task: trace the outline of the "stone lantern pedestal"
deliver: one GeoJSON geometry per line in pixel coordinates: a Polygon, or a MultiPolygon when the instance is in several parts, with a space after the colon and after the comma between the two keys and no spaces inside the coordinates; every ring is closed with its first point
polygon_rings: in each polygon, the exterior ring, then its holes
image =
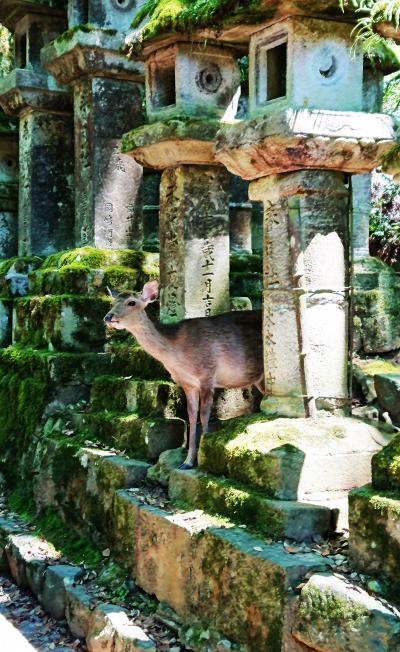
{"type": "Polygon", "coordinates": [[[68,92],[57,84],[40,66],[40,48],[59,33],[66,26],[62,11],[53,8],[26,2],[14,3],[10,1],[0,5],[0,18],[15,33],[16,69],[0,82],[0,105],[7,115],[19,115],[19,151],[20,161],[18,254],[23,256],[32,254],[45,256],[73,245],[72,233],[73,229],[73,133],[68,92]]]}
{"type": "Polygon", "coordinates": [[[60,83],[73,85],[75,131],[75,242],[76,246],[92,245],[101,248],[115,249],[124,248],[142,248],[142,226],[141,203],[138,198],[142,176],[142,167],[132,159],[120,152],[120,137],[122,133],[142,123],[142,89],[143,70],[141,64],[129,61],[118,53],[123,41],[122,37],[109,30],[92,29],[66,33],[42,50],[42,63],[60,83]]]}

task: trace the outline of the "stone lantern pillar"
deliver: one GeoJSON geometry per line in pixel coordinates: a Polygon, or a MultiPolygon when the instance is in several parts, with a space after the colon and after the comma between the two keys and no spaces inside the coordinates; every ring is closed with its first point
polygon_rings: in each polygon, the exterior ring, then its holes
{"type": "Polygon", "coordinates": [[[10,258],[16,256],[18,252],[18,134],[16,126],[2,113],[0,113],[0,260],[10,258]]]}
{"type": "Polygon", "coordinates": [[[264,207],[264,349],[267,393],[261,406],[264,412],[292,417],[301,416],[315,417],[321,412],[350,411],[349,377],[350,269],[349,217],[350,197],[348,174],[364,174],[375,168],[381,157],[394,143],[394,124],[389,116],[363,111],[363,60],[360,52],[351,53],[351,25],[304,16],[283,17],[259,30],[250,39],[250,121],[221,127],[215,148],[216,158],[232,172],[250,181],[250,198],[262,202],[264,207]]]}
{"type": "Polygon", "coordinates": [[[66,20],[62,10],[39,3],[6,1],[0,4],[0,19],[15,35],[16,68],[0,82],[0,105],[7,115],[19,115],[19,153],[20,161],[18,253],[23,256],[32,254],[44,256],[72,246],[73,216],[72,206],[73,192],[73,136],[69,94],[65,88],[60,87],[40,66],[40,50],[43,45],[54,38],[65,28],[66,20]]]}
{"type": "Polygon", "coordinates": [[[120,153],[120,138],[122,133],[142,124],[142,106],[143,64],[130,61],[120,53],[124,38],[122,31],[128,29],[136,3],[132,0],[102,3],[93,0],[83,3],[79,0],[70,0],[68,6],[70,30],[43,49],[41,55],[43,65],[60,83],[70,85],[73,90],[75,133],[75,246],[89,245],[109,249],[129,248],[140,249],[142,245],[142,216],[140,194],[143,168],[131,158],[120,153]]]}
{"type": "Polygon", "coordinates": [[[178,41],[165,47],[161,44],[154,50],[145,51],[147,112],[151,124],[133,131],[125,136],[122,148],[145,166],[162,170],[160,189],[160,270],[161,284],[160,307],[161,319],[166,322],[178,321],[184,318],[208,316],[229,310],[229,176],[227,170],[216,162],[211,149],[222,117],[233,108],[240,84],[238,68],[234,53],[230,49],[211,45],[206,48],[199,44],[178,41]]]}

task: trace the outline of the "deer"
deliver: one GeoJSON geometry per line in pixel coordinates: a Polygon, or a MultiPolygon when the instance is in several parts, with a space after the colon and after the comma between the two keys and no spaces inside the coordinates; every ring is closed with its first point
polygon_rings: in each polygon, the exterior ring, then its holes
{"type": "Polygon", "coordinates": [[[114,303],[103,319],[109,329],[128,330],[144,350],[164,365],[174,382],[182,388],[186,397],[189,426],[189,438],[187,456],[180,469],[187,470],[194,468],[197,458],[197,445],[196,432],[198,413],[200,409],[201,434],[207,433],[215,388],[241,388],[253,385],[264,395],[264,373],[261,311],[236,311],[205,317],[185,319],[176,323],[164,324],[146,314],[146,307],[158,298],[159,280],[151,280],[145,284],[140,295],[126,291],[118,293],[109,291],[114,299],[114,303]]]}

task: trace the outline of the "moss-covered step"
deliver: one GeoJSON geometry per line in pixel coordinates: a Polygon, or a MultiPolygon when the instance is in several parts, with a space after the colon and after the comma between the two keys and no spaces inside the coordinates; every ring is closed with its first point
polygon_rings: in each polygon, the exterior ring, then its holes
{"type": "Polygon", "coordinates": [[[375,387],[375,375],[383,375],[400,373],[400,365],[386,359],[378,357],[360,358],[356,356],[353,360],[353,383],[355,380],[355,390],[362,395],[366,402],[371,402],[377,398],[375,387]]]}
{"type": "Polygon", "coordinates": [[[288,500],[310,500],[333,491],[347,490],[370,482],[371,474],[370,465],[372,456],[390,441],[392,435],[374,426],[355,419],[340,417],[320,418],[316,420],[279,418],[273,420],[257,414],[230,421],[219,431],[202,437],[199,452],[199,464],[202,469],[218,476],[224,476],[263,490],[266,497],[288,500]]]}
{"type": "Polygon", "coordinates": [[[74,426],[77,431],[85,432],[97,438],[106,445],[118,449],[135,458],[154,462],[163,451],[181,446],[183,443],[186,425],[183,420],[176,418],[166,419],[155,416],[143,418],[136,413],[127,414],[103,411],[96,413],[75,414],[74,426]]]}
{"type": "Polygon", "coordinates": [[[167,380],[171,377],[163,365],[145,352],[136,342],[132,335],[127,335],[122,341],[113,338],[106,343],[105,349],[110,355],[113,368],[113,373],[123,376],[131,376],[144,379],[152,380],[156,379],[167,380]]]}
{"type": "Polygon", "coordinates": [[[392,441],[379,452],[374,455],[372,459],[372,484],[375,490],[394,491],[400,492],[400,433],[393,437],[392,441]]]}
{"type": "Polygon", "coordinates": [[[45,260],[42,267],[29,275],[29,293],[34,295],[47,294],[84,294],[90,297],[107,293],[107,288],[117,291],[125,290],[140,291],[146,281],[159,275],[159,259],[158,254],[139,251],[122,250],[118,251],[98,250],[86,247],[59,254],[54,254],[45,260]]]}
{"type": "Polygon", "coordinates": [[[371,575],[375,575],[381,578],[386,577],[388,585],[388,593],[396,600],[400,600],[400,579],[399,574],[400,552],[400,492],[390,492],[378,491],[368,485],[359,489],[353,490],[349,495],[349,558],[354,568],[371,575]]]}
{"type": "Polygon", "coordinates": [[[387,411],[395,425],[400,426],[400,368],[398,366],[397,373],[391,373],[377,374],[374,379],[375,389],[377,396],[378,403],[382,410],[387,411]]]}
{"type": "Polygon", "coordinates": [[[264,497],[261,492],[249,488],[243,485],[224,479],[218,478],[197,470],[187,471],[181,471],[177,469],[172,471],[169,481],[169,497],[178,504],[183,504],[191,508],[200,508],[207,512],[231,519],[239,524],[244,524],[274,540],[278,540],[285,537],[299,541],[309,541],[316,537],[327,537],[334,527],[334,520],[330,509],[306,503],[287,501],[272,500],[264,497]]]}
{"type": "Polygon", "coordinates": [[[293,637],[310,647],[306,649],[327,650],[334,652],[393,652],[400,649],[400,613],[393,605],[389,605],[379,598],[370,595],[360,587],[349,582],[348,578],[327,574],[314,574],[302,589],[293,627],[293,637]]]}
{"type": "Polygon", "coordinates": [[[31,447],[32,458],[31,469],[33,480],[32,492],[36,507],[40,511],[50,508],[54,509],[77,530],[105,544],[111,533],[110,517],[115,491],[124,488],[139,487],[145,479],[149,466],[146,462],[119,456],[110,451],[82,446],[74,437],[63,436],[57,423],[51,429],[47,427],[48,436],[44,436],[31,447]]]}
{"type": "Polygon", "coordinates": [[[91,405],[93,410],[100,410],[137,412],[142,415],[158,415],[167,418],[186,417],[186,409],[181,390],[174,383],[163,380],[151,380],[133,379],[128,377],[106,376],[100,376],[94,382],[91,393],[91,405]]]}
{"type": "Polygon", "coordinates": [[[290,610],[288,606],[293,601],[293,590],[308,572],[324,570],[330,561],[313,553],[288,554],[280,544],[267,544],[261,539],[201,511],[167,511],[141,503],[126,491],[118,491],[114,505],[114,540],[109,544],[124,560],[137,584],[174,609],[185,623],[212,632],[216,630],[235,643],[242,644],[245,652],[280,652],[284,649],[296,649],[290,633],[290,610]]]}
{"type": "Polygon", "coordinates": [[[256,272],[230,272],[230,294],[233,296],[254,296],[261,295],[263,290],[263,278],[262,273],[256,272]]]}
{"type": "Polygon", "coordinates": [[[29,274],[40,267],[43,263],[42,259],[33,255],[32,257],[15,257],[10,259],[4,260],[0,262],[0,296],[4,297],[25,296],[28,292],[28,282],[29,274]]]}
{"type": "Polygon", "coordinates": [[[103,297],[93,298],[88,298],[84,296],[58,295],[17,298],[14,302],[13,331],[13,342],[17,344],[56,351],[100,351],[104,345],[106,332],[103,319],[110,307],[110,298],[103,297]]]}

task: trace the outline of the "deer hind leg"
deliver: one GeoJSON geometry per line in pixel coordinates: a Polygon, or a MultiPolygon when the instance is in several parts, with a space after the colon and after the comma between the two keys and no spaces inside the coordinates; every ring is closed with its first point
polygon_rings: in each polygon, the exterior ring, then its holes
{"type": "Polygon", "coordinates": [[[187,407],[189,422],[189,447],[186,459],[180,468],[185,470],[193,468],[196,462],[197,455],[196,438],[196,428],[199,403],[199,394],[198,390],[191,388],[184,388],[187,402],[187,407]]]}

